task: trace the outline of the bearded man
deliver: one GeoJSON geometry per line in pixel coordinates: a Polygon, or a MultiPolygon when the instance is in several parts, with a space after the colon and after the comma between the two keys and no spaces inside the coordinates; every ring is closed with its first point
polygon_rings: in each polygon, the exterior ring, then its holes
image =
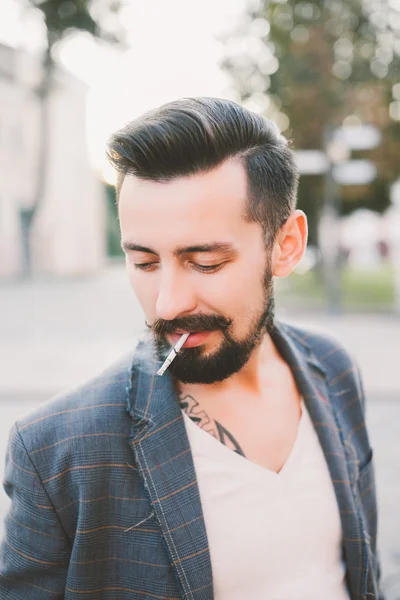
{"type": "Polygon", "coordinates": [[[274,279],[288,276],[303,257],[307,238],[307,218],[296,206],[298,175],[291,149],[272,123],[228,100],[202,98],[174,101],[133,121],[110,138],[108,154],[118,173],[117,198],[122,240],[130,283],[144,311],[148,331],[133,353],[78,389],[64,394],[15,425],[9,444],[5,488],[12,500],[1,551],[0,598],[11,600],[89,599],[94,600],[353,600],[381,598],[376,547],[376,505],[372,455],[364,419],[364,397],[358,369],[346,351],[332,339],[279,322],[274,317],[274,279]],[[189,334],[183,347],[163,376],[156,375],[166,356],[183,334],[189,334]]]}

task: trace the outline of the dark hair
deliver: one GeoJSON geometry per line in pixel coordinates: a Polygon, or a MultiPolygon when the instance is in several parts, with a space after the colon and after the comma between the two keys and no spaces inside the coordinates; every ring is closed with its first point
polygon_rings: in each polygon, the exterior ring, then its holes
{"type": "Polygon", "coordinates": [[[117,201],[125,174],[132,174],[142,179],[165,182],[174,178],[211,170],[230,158],[234,158],[241,162],[246,170],[248,182],[248,200],[245,217],[248,221],[259,222],[265,231],[267,242],[273,241],[279,229],[295,208],[297,195],[298,175],[293,153],[290,149],[287,140],[281,136],[275,124],[229,100],[213,98],[188,98],[169,103],[149,112],[128,124],[110,138],[107,151],[108,158],[119,173],[117,185],[117,201]]]}

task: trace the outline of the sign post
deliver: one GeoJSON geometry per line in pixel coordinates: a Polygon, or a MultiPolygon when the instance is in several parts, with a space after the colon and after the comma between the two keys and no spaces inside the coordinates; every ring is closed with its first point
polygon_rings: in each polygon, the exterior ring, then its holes
{"type": "Polygon", "coordinates": [[[351,150],[365,150],[374,148],[380,143],[381,135],[378,129],[372,125],[345,126],[336,128],[327,125],[324,132],[323,151],[315,150],[300,150],[296,152],[296,159],[300,174],[307,174],[311,175],[324,174],[325,180],[323,206],[320,222],[320,245],[328,308],[329,314],[336,314],[340,313],[341,296],[340,273],[340,243],[339,238],[340,198],[339,193],[340,185],[364,185],[373,181],[376,176],[376,167],[370,160],[350,160],[351,150]]]}
{"type": "Polygon", "coordinates": [[[322,254],[323,277],[325,284],[328,312],[333,315],[340,313],[341,303],[340,258],[339,224],[340,210],[339,183],[335,177],[335,168],[348,159],[349,152],[343,143],[334,139],[335,130],[327,126],[324,133],[324,147],[328,160],[328,168],[325,175],[323,206],[320,227],[320,242],[322,254]]]}

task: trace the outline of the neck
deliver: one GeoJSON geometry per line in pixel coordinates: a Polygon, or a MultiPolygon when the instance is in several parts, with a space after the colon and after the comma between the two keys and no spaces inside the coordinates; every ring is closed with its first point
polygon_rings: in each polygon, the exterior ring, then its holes
{"type": "Polygon", "coordinates": [[[253,351],[248,361],[240,371],[223,381],[210,384],[184,384],[178,381],[178,389],[182,392],[194,394],[197,392],[205,393],[220,394],[224,394],[232,390],[238,391],[240,389],[248,394],[259,396],[266,383],[266,378],[273,375],[274,366],[277,360],[281,360],[280,356],[269,334],[265,334],[261,342],[253,351]]]}

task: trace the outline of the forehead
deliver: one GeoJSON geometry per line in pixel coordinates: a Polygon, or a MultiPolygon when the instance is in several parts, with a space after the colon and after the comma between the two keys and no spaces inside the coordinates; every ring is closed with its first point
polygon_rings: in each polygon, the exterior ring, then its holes
{"type": "Polygon", "coordinates": [[[130,175],[126,176],[121,187],[119,201],[119,213],[121,229],[123,239],[147,244],[151,242],[158,247],[174,243],[181,244],[205,241],[217,241],[224,235],[225,241],[232,241],[243,236],[245,230],[251,225],[243,219],[247,195],[247,180],[244,168],[240,163],[231,160],[208,172],[174,179],[165,183],[143,180],[130,175]]]}

